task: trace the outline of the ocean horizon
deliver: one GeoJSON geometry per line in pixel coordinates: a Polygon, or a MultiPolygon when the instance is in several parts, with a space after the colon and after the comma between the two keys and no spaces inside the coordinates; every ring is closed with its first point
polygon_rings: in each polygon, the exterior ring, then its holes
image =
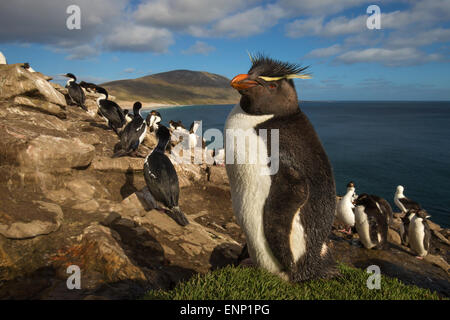
{"type": "MultiPolygon", "coordinates": [[[[336,183],[337,192],[340,196],[345,193],[347,182],[355,181],[357,194],[366,193],[379,195],[389,201],[394,211],[400,211],[393,202],[394,193],[397,185],[404,185],[406,196],[420,203],[432,215],[431,220],[445,227],[450,227],[450,151],[447,144],[450,136],[450,101],[326,101],[299,101],[300,109],[307,115],[319,136],[332,164],[336,183]]],[[[169,120],[181,120],[187,128],[195,120],[201,120],[203,133],[212,127],[223,131],[225,120],[233,105],[194,105],[156,109],[161,113],[164,124],[168,125],[169,120]]]]}

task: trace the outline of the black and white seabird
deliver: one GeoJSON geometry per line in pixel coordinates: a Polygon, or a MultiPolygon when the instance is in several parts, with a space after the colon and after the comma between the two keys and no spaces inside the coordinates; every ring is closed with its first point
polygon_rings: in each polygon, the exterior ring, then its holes
{"type": "Polygon", "coordinates": [[[147,131],[147,125],[140,113],[140,109],[142,108],[142,104],[139,102],[135,102],[133,108],[133,112],[134,116],[132,121],[126,125],[120,134],[120,149],[112,157],[119,157],[132,154],[132,153],[136,152],[139,146],[144,139],[147,131]]]}
{"type": "Polygon", "coordinates": [[[370,249],[375,247],[379,249],[386,248],[387,244],[388,229],[389,225],[392,220],[392,209],[387,201],[384,199],[375,195],[371,195],[363,193],[355,200],[355,207],[354,211],[355,215],[355,226],[361,242],[365,248],[370,249]]]}
{"type": "Polygon", "coordinates": [[[32,73],[33,73],[37,72],[30,66],[28,62],[25,62],[22,67],[32,73]]]}
{"type": "Polygon", "coordinates": [[[130,114],[128,109],[123,109],[124,115],[125,115],[126,123],[130,123],[133,119],[132,114],[130,114]]]}
{"type": "Polygon", "coordinates": [[[161,115],[158,111],[152,110],[147,116],[146,121],[149,128],[150,132],[156,131],[162,119],[161,115]]]}
{"type": "Polygon", "coordinates": [[[118,104],[112,101],[108,100],[108,93],[104,88],[96,86],[95,91],[100,94],[100,96],[97,100],[97,104],[101,115],[107,122],[109,127],[119,136],[119,129],[123,127],[126,123],[125,116],[123,111],[118,104]]]}
{"type": "Polygon", "coordinates": [[[171,142],[174,143],[178,143],[184,140],[185,139],[189,139],[189,134],[190,134],[188,130],[186,130],[181,121],[181,120],[176,121],[170,120],[169,122],[169,126],[172,133],[171,136],[171,142]]]}
{"type": "Polygon", "coordinates": [[[93,83],[90,83],[82,81],[79,84],[80,86],[88,92],[94,92],[96,87],[97,87],[97,85],[93,83]]]}
{"type": "Polygon", "coordinates": [[[158,139],[158,143],[156,147],[147,157],[144,164],[144,176],[149,190],[155,200],[161,203],[166,207],[165,212],[180,225],[184,226],[190,223],[181,211],[178,204],[179,196],[179,183],[177,174],[173,165],[169,158],[164,153],[167,145],[170,139],[170,132],[165,126],[160,125],[156,133],[158,139]]]}
{"type": "Polygon", "coordinates": [[[415,210],[417,209],[412,209],[408,212],[411,216],[408,228],[408,238],[409,244],[412,250],[417,254],[416,258],[421,259],[428,254],[430,246],[431,232],[427,222],[427,219],[430,217],[427,212],[423,209],[415,210]]]}
{"type": "Polygon", "coordinates": [[[297,65],[278,61],[260,55],[252,59],[252,66],[247,74],[241,74],[233,78],[230,85],[238,90],[242,97],[230,113],[225,123],[226,140],[226,153],[233,148],[232,159],[227,158],[226,169],[230,181],[233,209],[238,222],[245,233],[250,257],[255,264],[286,279],[296,282],[319,277],[332,275],[335,271],[334,264],[328,249],[327,242],[334,218],[336,207],[335,182],[330,162],[317,134],[304,113],[299,109],[298,98],[292,78],[308,78],[302,72],[306,69],[297,65]],[[243,142],[247,159],[243,163],[239,159],[243,150],[243,142]],[[262,137],[262,129],[266,129],[268,146],[262,137]],[[280,135],[272,148],[272,133],[276,138],[276,131],[280,135]],[[280,156],[265,160],[278,149],[280,156]],[[257,141],[257,147],[243,141],[257,141]],[[249,154],[256,161],[249,161],[249,154]]]}
{"type": "Polygon", "coordinates": [[[400,185],[396,188],[396,192],[394,196],[394,201],[397,207],[404,213],[412,209],[418,210],[422,209],[420,205],[416,202],[404,196],[404,187],[400,185]]]}
{"type": "Polygon", "coordinates": [[[72,73],[68,73],[63,76],[70,78],[67,82],[66,87],[67,89],[68,87],[68,93],[70,98],[76,105],[80,106],[83,110],[88,111],[87,107],[85,106],[85,102],[86,98],[84,93],[83,90],[80,85],[76,83],[76,77],[72,73]]]}

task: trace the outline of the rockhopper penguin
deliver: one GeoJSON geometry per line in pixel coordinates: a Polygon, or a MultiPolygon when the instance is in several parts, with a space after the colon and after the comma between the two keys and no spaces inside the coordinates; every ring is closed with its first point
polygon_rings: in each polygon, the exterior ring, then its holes
{"type": "Polygon", "coordinates": [[[327,245],[327,238],[331,230],[336,206],[335,181],[330,163],[317,134],[308,119],[299,108],[297,95],[292,78],[309,78],[302,73],[306,68],[282,62],[260,55],[252,58],[252,66],[247,74],[241,74],[233,78],[230,85],[238,90],[242,97],[240,101],[229,114],[225,124],[226,136],[226,168],[230,183],[233,208],[237,221],[245,233],[250,257],[255,264],[290,281],[295,282],[332,275],[335,271],[333,261],[327,245]],[[280,134],[273,144],[278,144],[278,157],[271,157],[272,149],[272,132],[280,134]],[[244,141],[257,141],[257,148],[249,143],[244,142],[244,152],[240,151],[243,142],[238,139],[242,132],[247,132],[244,141]],[[243,152],[246,161],[238,163],[243,152]],[[268,157],[272,158],[270,164],[266,161],[268,157]],[[268,133],[265,140],[263,132],[268,133]],[[249,161],[250,155],[255,161],[249,161]]]}
{"type": "Polygon", "coordinates": [[[421,259],[427,255],[430,247],[431,232],[427,222],[427,219],[430,217],[427,212],[423,209],[417,210],[413,209],[408,212],[410,216],[410,222],[408,228],[408,237],[410,246],[413,251],[417,254],[416,258],[421,259]]]}
{"type": "Polygon", "coordinates": [[[351,235],[351,229],[355,223],[355,216],[353,210],[354,210],[353,199],[355,192],[355,187],[348,187],[347,192],[342,199],[340,199],[337,203],[336,221],[343,223],[347,228],[348,226],[348,230],[342,229],[344,230],[337,230],[351,235]]]}
{"type": "Polygon", "coordinates": [[[386,249],[388,246],[387,238],[389,225],[392,221],[392,209],[387,201],[380,197],[363,193],[355,200],[355,226],[361,242],[365,248],[370,249],[375,247],[378,249],[386,249]]]}

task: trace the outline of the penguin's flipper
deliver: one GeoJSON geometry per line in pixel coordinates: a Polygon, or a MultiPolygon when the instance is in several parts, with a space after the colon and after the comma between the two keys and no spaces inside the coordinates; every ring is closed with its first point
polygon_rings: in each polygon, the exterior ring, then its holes
{"type": "Polygon", "coordinates": [[[423,221],[424,229],[424,240],[423,238],[424,245],[424,249],[428,252],[430,248],[431,234],[431,232],[427,222],[425,221],[423,221]]]}
{"type": "MultiPolygon", "coordinates": [[[[309,191],[307,186],[300,179],[293,176],[288,172],[287,167],[279,168],[279,172],[272,179],[272,186],[276,186],[276,188],[271,188],[270,192],[265,204],[263,217],[264,225],[264,233],[272,253],[281,265],[284,270],[291,270],[296,261],[291,248],[291,233],[296,231],[294,225],[297,219],[302,220],[302,209],[308,198],[309,191]],[[282,183],[283,179],[288,179],[290,183],[282,183]]],[[[295,243],[295,245],[306,247],[306,242],[303,238],[299,243],[295,243]]]]}

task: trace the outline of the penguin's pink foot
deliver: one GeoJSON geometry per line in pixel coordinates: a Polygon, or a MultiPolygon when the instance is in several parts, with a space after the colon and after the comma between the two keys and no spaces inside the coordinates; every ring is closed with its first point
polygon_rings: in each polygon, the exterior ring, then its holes
{"type": "Polygon", "coordinates": [[[416,259],[421,260],[423,260],[423,257],[419,256],[416,256],[416,259]]]}
{"type": "Polygon", "coordinates": [[[351,227],[348,232],[346,229],[337,230],[339,231],[337,232],[342,232],[342,233],[350,235],[351,233],[351,227]]]}

